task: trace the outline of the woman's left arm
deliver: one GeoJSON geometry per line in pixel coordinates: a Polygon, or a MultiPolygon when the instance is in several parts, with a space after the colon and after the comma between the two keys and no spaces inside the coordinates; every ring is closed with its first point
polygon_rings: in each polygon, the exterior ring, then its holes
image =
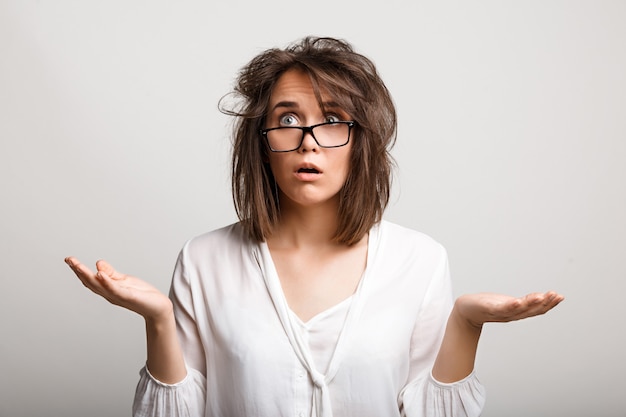
{"type": "Polygon", "coordinates": [[[509,322],[544,314],[560,303],[565,298],[556,292],[550,291],[545,293],[534,293],[518,298],[500,294],[484,293],[465,295],[457,298],[448,320],[443,340],[433,367],[432,374],[435,379],[441,382],[448,383],[458,381],[469,375],[473,370],[477,348],[483,324],[489,322],[509,322]]]}

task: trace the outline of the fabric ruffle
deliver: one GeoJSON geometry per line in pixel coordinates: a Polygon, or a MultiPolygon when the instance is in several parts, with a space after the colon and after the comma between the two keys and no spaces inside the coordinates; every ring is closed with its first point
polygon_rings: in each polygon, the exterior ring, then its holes
{"type": "Polygon", "coordinates": [[[146,366],[140,370],[140,376],[135,395],[132,413],[133,417],[195,417],[204,416],[206,388],[206,378],[199,371],[188,368],[186,377],[181,381],[175,384],[167,384],[159,381],[150,374],[146,366]]]}
{"type": "Polygon", "coordinates": [[[452,383],[443,383],[438,381],[430,374],[415,380],[406,386],[400,396],[402,416],[407,417],[479,417],[484,407],[486,396],[485,389],[476,376],[474,371],[470,375],[459,381],[452,383]]]}

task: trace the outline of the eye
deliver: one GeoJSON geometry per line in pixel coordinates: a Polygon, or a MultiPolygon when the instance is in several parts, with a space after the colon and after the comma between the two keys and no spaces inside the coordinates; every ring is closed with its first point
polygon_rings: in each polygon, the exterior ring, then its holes
{"type": "Polygon", "coordinates": [[[298,121],[296,117],[292,114],[287,114],[282,116],[281,116],[279,120],[280,126],[294,126],[298,124],[298,121]]]}
{"type": "Polygon", "coordinates": [[[325,123],[333,123],[341,121],[341,118],[334,114],[330,114],[325,117],[325,123]]]}

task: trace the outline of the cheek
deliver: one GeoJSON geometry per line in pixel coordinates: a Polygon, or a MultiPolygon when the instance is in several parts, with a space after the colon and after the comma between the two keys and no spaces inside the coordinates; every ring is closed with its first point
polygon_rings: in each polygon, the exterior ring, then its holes
{"type": "Polygon", "coordinates": [[[268,158],[268,163],[273,176],[277,179],[285,175],[284,161],[280,157],[279,155],[270,155],[268,158]]]}
{"type": "Polygon", "coordinates": [[[346,149],[346,152],[340,156],[342,157],[337,161],[336,167],[337,165],[338,172],[341,172],[344,179],[345,181],[345,177],[347,177],[349,172],[351,168],[351,149],[346,149]]]}

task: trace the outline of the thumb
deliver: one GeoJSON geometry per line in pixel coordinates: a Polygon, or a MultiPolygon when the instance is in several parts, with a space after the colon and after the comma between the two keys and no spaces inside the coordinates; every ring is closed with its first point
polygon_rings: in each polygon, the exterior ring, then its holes
{"type": "Polygon", "coordinates": [[[115,279],[120,278],[120,274],[113,268],[111,264],[110,264],[104,260],[101,259],[96,262],[96,267],[98,271],[103,273],[110,277],[115,279]]]}

